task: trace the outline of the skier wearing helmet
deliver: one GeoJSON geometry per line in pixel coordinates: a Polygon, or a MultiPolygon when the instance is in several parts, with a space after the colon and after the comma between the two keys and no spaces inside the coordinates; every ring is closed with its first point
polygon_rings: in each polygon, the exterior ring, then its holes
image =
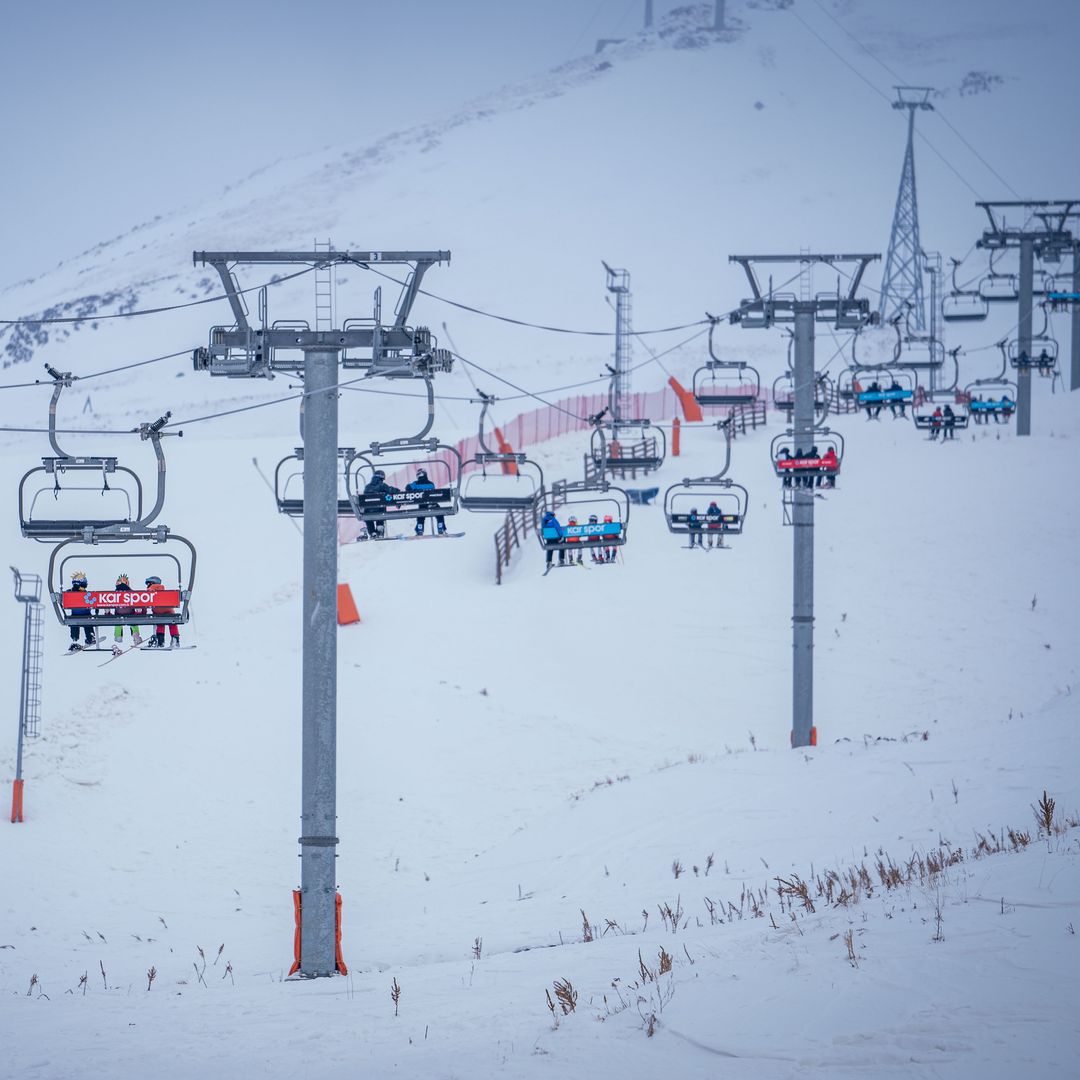
{"type": "MultiPolygon", "coordinates": [[[[546,531],[554,531],[556,537],[548,539],[565,539],[565,532],[553,510],[546,510],[541,520],[541,535],[544,536],[546,531]]],[[[545,575],[551,567],[555,548],[549,547],[545,553],[545,575]]],[[[564,547],[560,545],[558,549],[559,566],[564,566],[566,553],[564,547]]]]}
{"type": "Polygon", "coordinates": [[[692,549],[696,546],[704,550],[703,530],[703,526],[701,518],[696,507],[690,509],[687,521],[689,532],[690,541],[689,546],[692,549]]]}
{"type": "MultiPolygon", "coordinates": [[[[576,550],[576,561],[573,554],[571,556],[571,561],[576,563],[576,565],[582,565],[583,560],[580,547],[576,550]]],[[[568,517],[567,527],[576,529],[578,525],[577,517],[572,515],[568,517]]],[[[580,535],[572,535],[567,537],[567,542],[578,544],[581,538],[580,535]]]]}
{"type": "MultiPolygon", "coordinates": [[[[125,573],[119,573],[116,580],[115,591],[120,592],[130,592],[131,588],[129,576],[125,573]]],[[[123,631],[123,624],[114,627],[114,641],[113,650],[114,654],[118,654],[122,651],[123,631]]],[[[124,616],[136,614],[136,609],[130,605],[113,608],[113,614],[124,616]]],[[[131,624],[130,628],[134,646],[142,644],[142,639],[139,627],[131,624]]]]}
{"type": "MultiPolygon", "coordinates": [[[[154,633],[149,642],[149,648],[164,648],[166,624],[156,624],[154,633]]],[[[160,577],[154,575],[145,578],[145,586],[147,591],[153,593],[165,591],[160,577]]],[[[170,648],[179,648],[180,644],[178,625],[174,623],[168,625],[170,636],[170,648]]],[[[175,614],[175,609],[160,609],[161,614],[175,614]]]]}
{"type": "MultiPolygon", "coordinates": [[[[592,563],[602,563],[604,560],[602,549],[594,546],[589,549],[592,563]]],[[[599,525],[599,517],[595,514],[591,514],[588,519],[589,526],[599,525]]],[[[596,535],[600,530],[590,530],[590,535],[596,535]]]]}
{"type": "MultiPolygon", "coordinates": [[[[602,553],[603,557],[602,561],[607,563],[614,562],[616,557],[616,546],[608,544],[602,548],[602,553]]],[[[603,524],[608,525],[613,524],[613,518],[611,514],[605,514],[603,518],[603,524]]]]}
{"type": "MultiPolygon", "coordinates": [[[[398,489],[386,483],[384,470],[375,470],[370,481],[366,484],[363,494],[367,496],[384,496],[399,493],[398,489]]],[[[376,522],[368,520],[365,523],[368,538],[382,538],[385,534],[385,521],[376,522]]]]}
{"type": "MultiPolygon", "coordinates": [[[[85,572],[81,570],[77,570],[71,573],[70,592],[85,592],[88,588],[88,582],[85,572]]],[[[79,635],[79,625],[71,625],[70,630],[71,644],[69,648],[69,652],[75,652],[81,649],[78,643],[79,635]]],[[[85,636],[85,648],[96,643],[94,628],[90,625],[84,625],[83,629],[85,636]]],[[[82,617],[89,617],[92,613],[88,607],[69,608],[71,616],[82,617]]]]}
{"type": "MultiPolygon", "coordinates": [[[[406,491],[413,492],[435,491],[435,484],[431,482],[425,469],[419,467],[415,480],[406,485],[406,491]]],[[[438,535],[446,535],[445,516],[440,514],[435,516],[438,535]]],[[[423,535],[425,518],[420,516],[416,518],[415,535],[419,536],[423,535]]]]}
{"type": "Polygon", "coordinates": [[[717,502],[713,500],[709,504],[706,511],[706,522],[709,530],[708,547],[714,547],[714,535],[717,547],[723,547],[723,514],[717,502]]]}

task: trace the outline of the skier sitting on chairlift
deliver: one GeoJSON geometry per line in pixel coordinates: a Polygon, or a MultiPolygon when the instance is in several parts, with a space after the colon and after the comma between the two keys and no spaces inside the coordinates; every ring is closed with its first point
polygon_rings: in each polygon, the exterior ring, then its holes
{"type": "MultiPolygon", "coordinates": [[[[576,516],[571,515],[568,519],[567,523],[567,527],[578,527],[578,522],[576,516]]],[[[576,554],[576,564],[581,565],[583,561],[582,555],[579,548],[576,554]]],[[[566,542],[575,543],[581,538],[568,536],[566,542]]],[[[570,561],[574,561],[573,554],[570,561]]]]}
{"type": "MultiPolygon", "coordinates": [[[[566,535],[553,510],[549,510],[544,513],[541,522],[541,532],[548,529],[554,530],[561,539],[566,535]]],[[[545,554],[546,567],[550,568],[555,549],[549,547],[545,554]]],[[[560,567],[565,565],[565,550],[561,545],[558,549],[558,559],[560,567]]]]}
{"type": "Polygon", "coordinates": [[[836,474],[839,469],[839,460],[835,448],[829,447],[825,454],[820,458],[823,471],[823,476],[819,478],[819,486],[823,478],[825,486],[834,488],[836,483],[836,474]]]}
{"type": "MultiPolygon", "coordinates": [[[[435,485],[429,479],[425,469],[421,468],[417,471],[416,480],[406,485],[406,491],[413,492],[431,491],[435,490],[435,485]]],[[[438,535],[446,534],[445,516],[440,514],[435,516],[438,535]]],[[[425,518],[421,516],[416,518],[415,533],[418,537],[423,535],[425,518]]]]}
{"type": "Polygon", "coordinates": [[[877,401],[867,401],[866,406],[867,420],[872,419],[878,419],[882,406],[882,402],[880,401],[881,387],[876,379],[870,385],[868,389],[868,393],[879,396],[877,401]]]}
{"type": "Polygon", "coordinates": [[[706,510],[706,519],[710,526],[708,538],[708,547],[714,547],[714,534],[717,547],[723,547],[723,518],[722,511],[714,499],[709,504],[706,510]],[[713,527],[715,525],[715,534],[713,527]]]}
{"type": "Polygon", "coordinates": [[[943,420],[942,443],[947,439],[955,439],[955,414],[950,405],[946,404],[943,411],[943,420]]]}
{"type": "Polygon", "coordinates": [[[1049,377],[1052,373],[1053,359],[1045,347],[1041,351],[1035,362],[1040,375],[1044,377],[1049,377]]]}
{"type": "MultiPolygon", "coordinates": [[[[166,624],[155,624],[155,634],[150,639],[148,648],[164,648],[166,624]]],[[[155,593],[165,589],[159,576],[150,576],[145,579],[145,585],[148,592],[155,593]]],[[[176,623],[169,624],[170,642],[170,648],[179,648],[180,644],[179,635],[179,628],[176,623]]],[[[175,614],[175,609],[160,612],[164,614],[175,614]]]]}
{"type": "MultiPolygon", "coordinates": [[[[603,561],[607,563],[614,562],[616,557],[616,547],[613,545],[607,545],[602,548],[603,561]]],[[[604,524],[613,524],[613,519],[612,515],[608,514],[603,517],[604,524]]]]}
{"type": "Polygon", "coordinates": [[[702,522],[696,507],[690,509],[687,521],[690,541],[689,546],[692,549],[696,546],[703,549],[704,545],[702,532],[703,528],[702,522]]]}
{"type": "MultiPolygon", "coordinates": [[[[129,577],[126,573],[121,573],[116,577],[115,592],[129,592],[131,588],[129,577]]],[[[113,653],[118,654],[121,650],[124,626],[122,624],[114,627],[114,640],[113,653]]],[[[113,608],[113,614],[124,616],[136,614],[136,609],[131,606],[113,608]]],[[[131,625],[130,629],[133,642],[135,646],[141,645],[142,639],[139,626],[131,625]]]]}
{"type": "Polygon", "coordinates": [[[940,432],[943,420],[943,415],[941,407],[937,405],[930,419],[930,439],[935,440],[940,432]]]}
{"type": "MultiPolygon", "coordinates": [[[[897,409],[899,406],[899,417],[906,417],[906,406],[903,397],[897,398],[890,398],[889,403],[889,407],[893,418],[897,418],[897,409]]],[[[903,388],[894,377],[889,387],[889,393],[903,392],[903,388]]]]}
{"type": "MultiPolygon", "coordinates": [[[[70,591],[77,592],[85,592],[88,588],[88,581],[84,571],[76,570],[71,575],[70,591]]],[[[77,652],[81,648],[78,644],[79,632],[79,626],[73,624],[70,628],[71,644],[69,648],[69,652],[77,652]]],[[[83,628],[85,636],[85,647],[93,646],[96,642],[94,628],[86,624],[83,628]]],[[[71,608],[69,613],[73,616],[89,617],[91,612],[90,608],[71,608]]]]}
{"type": "MultiPolygon", "coordinates": [[[[385,472],[381,470],[375,470],[370,481],[365,486],[363,494],[367,496],[373,495],[382,496],[399,493],[399,489],[387,484],[385,478],[385,472]]],[[[365,521],[368,538],[385,536],[385,521],[365,521]]]]}

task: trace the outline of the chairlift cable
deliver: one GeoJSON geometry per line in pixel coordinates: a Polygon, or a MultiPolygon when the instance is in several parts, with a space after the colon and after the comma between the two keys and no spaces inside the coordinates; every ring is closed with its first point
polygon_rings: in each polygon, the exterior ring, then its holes
{"type": "MultiPolygon", "coordinates": [[[[891,105],[892,99],[863,74],[809,25],[797,12],[794,8],[788,8],[792,15],[803,27],[862,81],[891,105]]],[[[916,129],[916,133],[920,138],[979,200],[983,199],[982,195],[936,147],[922,132],[916,129]]]]}
{"type": "MultiPolygon", "coordinates": [[[[847,36],[853,41],[901,85],[909,85],[903,78],[849,30],[818,0],[813,0],[814,5],[824,14],[847,36]]],[[[946,125],[988,170],[993,176],[1009,190],[1016,199],[1022,199],[1020,195],[966,139],[961,133],[944,115],[936,105],[934,109],[938,116],[946,125]]]]}
{"type": "MultiPolygon", "coordinates": [[[[583,330],[540,324],[494,313],[443,297],[421,288],[417,293],[472,313],[515,325],[552,332],[583,336],[614,337],[615,331],[603,331],[583,330]]],[[[368,264],[356,259],[349,258],[344,260],[405,288],[406,283],[383,271],[377,270],[368,264]]],[[[689,323],[662,328],[642,331],[637,333],[651,335],[675,332],[704,324],[708,320],[699,320],[689,323]]]]}

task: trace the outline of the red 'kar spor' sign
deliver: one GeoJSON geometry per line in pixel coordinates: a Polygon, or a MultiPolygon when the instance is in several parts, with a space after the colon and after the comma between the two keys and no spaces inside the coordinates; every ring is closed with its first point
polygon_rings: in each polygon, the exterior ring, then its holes
{"type": "Polygon", "coordinates": [[[106,591],[88,590],[84,591],[67,591],[63,592],[62,607],[67,609],[84,608],[106,608],[125,607],[148,608],[174,608],[182,602],[180,590],[137,591],[106,591]]]}

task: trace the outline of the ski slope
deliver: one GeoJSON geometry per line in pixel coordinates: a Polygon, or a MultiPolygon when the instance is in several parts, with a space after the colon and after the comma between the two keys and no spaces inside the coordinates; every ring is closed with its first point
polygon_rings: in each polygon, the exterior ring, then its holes
{"type": "MultiPolygon", "coordinates": [[[[840,482],[816,506],[815,749],[790,751],[791,544],[767,450],[780,421],[735,442],[730,475],[751,492],[746,532],[723,551],[685,551],[657,507],[635,507],[619,564],[543,573],[543,554],[533,540],[494,586],[494,515],[459,515],[460,541],[345,545],[338,560],[364,620],[338,634],[338,831],[346,978],[290,983],[300,807],[300,533],[277,512],[260,474],[298,445],[296,389],[283,377],[263,386],[193,374],[187,354],[115,373],[110,369],[202,345],[225,305],[212,305],[52,331],[5,370],[5,383],[33,382],[45,362],[88,376],[62,397],[61,426],[121,431],[173,409],[165,521],[200,549],[192,613],[181,653],[67,656],[68,633],[47,612],[42,737],[26,748],[26,823],[0,829],[0,1077],[359,1074],[428,1077],[1069,1077],[1076,1074],[1080,831],[1038,836],[1032,807],[1047,791],[1063,823],[1080,813],[1076,742],[1079,626],[1071,577],[1079,519],[1073,491],[1080,423],[1076,398],[1035,378],[1032,438],[992,424],[934,444],[897,419],[831,418],[848,442],[840,482]],[[959,850],[964,860],[886,890],[875,867],[959,850]],[[817,880],[867,867],[873,885],[846,904],[817,895],[817,880]],[[573,1013],[546,1004],[564,979],[578,992],[573,1013]],[[777,889],[806,880],[815,910],[777,889]],[[278,398],[294,400],[217,419],[217,414],[278,398]],[[1014,851],[1009,828],[1032,838],[1014,851]]],[[[732,41],[677,49],[674,35],[622,45],[603,70],[587,57],[368,147],[344,147],[263,170],[206,206],[181,208],[0,294],[10,317],[114,290],[146,307],[214,294],[191,250],[308,245],[313,235],[365,247],[450,247],[454,259],[424,280],[431,292],[493,312],[576,329],[610,328],[600,259],[632,269],[637,329],[690,323],[736,305],[747,290],[726,256],[745,250],[883,250],[903,145],[899,120],[788,13],[760,4],[735,12],[746,27],[732,41]]],[[[908,77],[944,88],[941,107],[977,147],[1020,146],[1006,172],[1028,195],[1069,195],[1079,151],[1030,119],[1067,95],[1073,7],[1059,1],[1024,17],[965,2],[943,27],[939,6],[920,0],[899,17],[868,3],[831,7],[908,77]],[[960,97],[969,70],[1003,73],[992,93],[960,97]]],[[[500,379],[536,392],[598,378],[612,342],[504,326],[422,296],[414,315],[478,366],[440,379],[437,434],[448,442],[475,430],[474,384],[499,395],[498,420],[536,404],[500,379]]],[[[919,144],[923,241],[961,256],[983,228],[972,192],[919,144]]],[[[45,452],[48,385],[0,393],[0,489],[9,492],[45,452]]],[[[341,397],[341,442],[358,445],[419,429],[423,400],[355,392],[341,397]]],[[[698,325],[635,346],[635,389],[657,389],[671,372],[686,386],[706,354],[698,325]]],[[[949,345],[965,346],[961,382],[989,375],[1015,315],[997,309],[984,326],[949,330],[949,345]]],[[[640,487],[715,472],[724,454],[715,429],[683,427],[683,453],[640,487]]],[[[766,388],[787,366],[784,336],[722,328],[717,347],[757,364],[766,388]]],[[[13,777],[21,612],[10,599],[0,630],[9,666],[0,780],[13,777]]],[[[73,453],[114,452],[150,476],[151,450],[130,435],[64,436],[73,453]]],[[[548,480],[579,476],[587,437],[571,435],[536,448],[548,480]]],[[[0,522],[7,563],[43,571],[49,549],[21,539],[13,508],[0,522]]],[[[889,80],[808,4],[793,9],[883,87],[889,80]]],[[[339,315],[368,315],[374,278],[339,275],[339,315]]],[[[310,312],[312,284],[271,288],[271,318],[310,312]]],[[[926,128],[987,198],[1002,192],[971,157],[926,128]]],[[[819,326],[818,367],[841,371],[851,345],[819,326]]],[[[860,357],[889,357],[890,334],[860,342],[860,357]]]]}

